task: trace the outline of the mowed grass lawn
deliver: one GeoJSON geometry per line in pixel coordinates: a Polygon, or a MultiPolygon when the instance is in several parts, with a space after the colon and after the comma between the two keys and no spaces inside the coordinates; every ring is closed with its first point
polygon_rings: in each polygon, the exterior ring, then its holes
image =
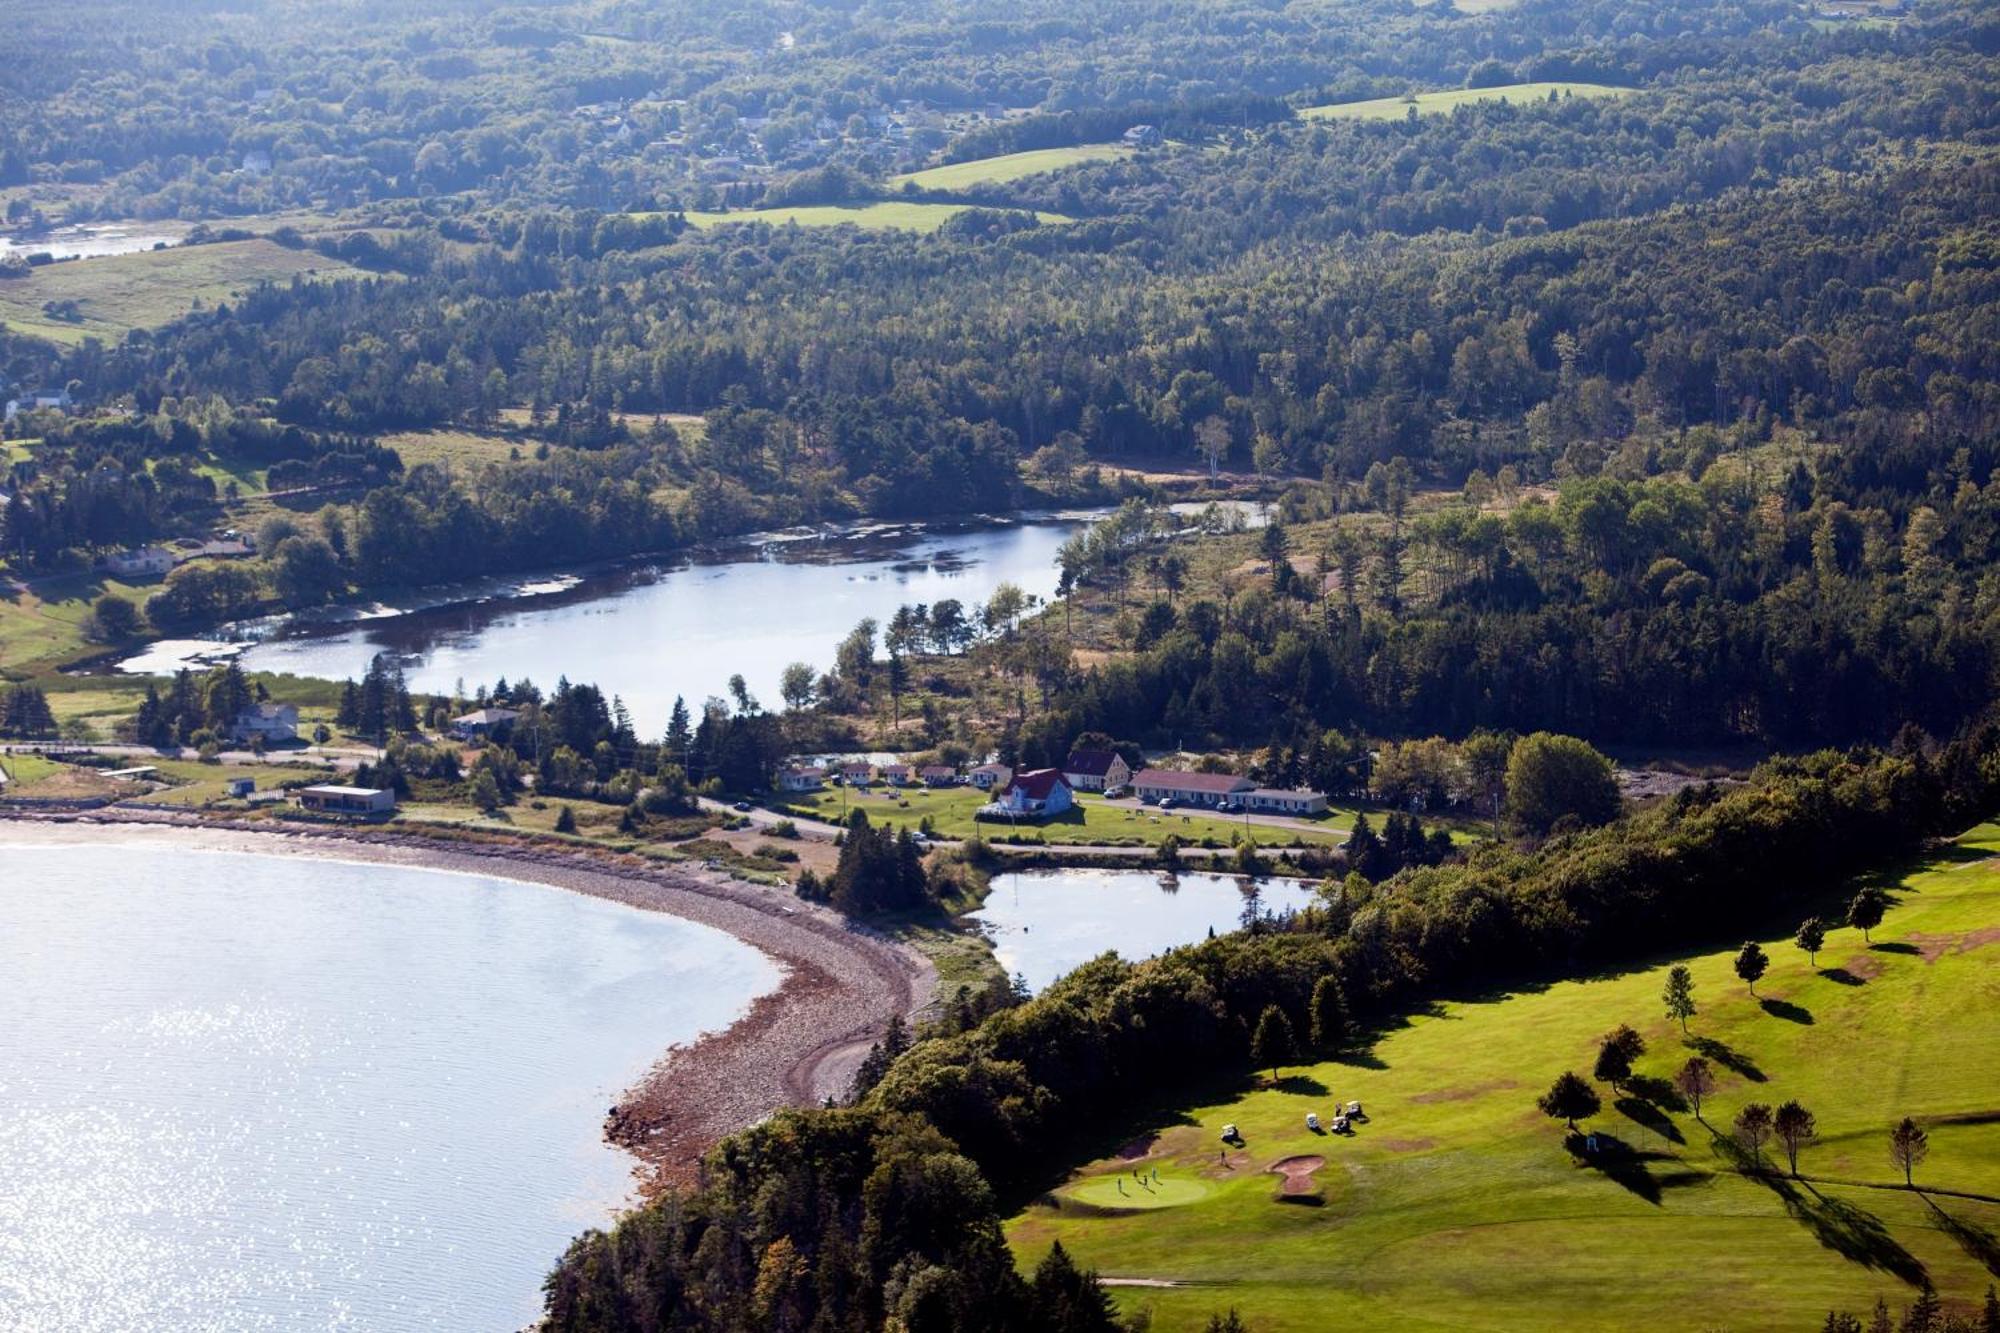
{"type": "Polygon", "coordinates": [[[1130,156],[1133,150],[1121,144],[1095,144],[1034,150],[943,165],[905,174],[891,179],[889,188],[900,189],[907,183],[926,190],[958,190],[981,184],[1003,184],[1030,176],[1094,161],[1110,160],[1130,156]]]}
{"type": "Polygon", "coordinates": [[[355,275],[360,270],[310,250],[290,250],[264,238],[71,261],[37,268],[24,278],[0,281],[0,321],[12,331],[70,345],[92,336],[114,343],[134,328],[160,326],[189,312],[197,298],[209,306],[235,299],[264,281],[289,282],[294,275],[323,279],[355,275]],[[48,302],[76,301],[80,319],[55,319],[43,312],[48,302]]]}
{"type": "MultiPolygon", "coordinates": [[[[723,212],[691,212],[686,215],[690,225],[700,228],[756,221],[779,227],[791,222],[801,226],[832,226],[851,224],[868,229],[901,229],[925,233],[933,232],[954,216],[966,210],[969,205],[902,201],[878,201],[859,204],[820,205],[723,212]]],[[[1072,220],[1056,213],[1036,212],[1035,217],[1044,224],[1064,223],[1072,220]]]]}
{"type": "Polygon", "coordinates": [[[1452,89],[1417,94],[1412,97],[1392,97],[1312,107],[1299,112],[1303,119],[1344,119],[1397,120],[1406,118],[1413,106],[1419,115],[1445,113],[1461,105],[1503,100],[1518,104],[1545,104],[1553,94],[1559,97],[1624,97],[1636,90],[1599,84],[1576,82],[1536,82],[1477,89],[1452,89]]]}
{"type": "Polygon", "coordinates": [[[777,802],[826,821],[839,822],[844,810],[864,809],[872,823],[917,829],[927,817],[936,836],[952,840],[976,835],[996,840],[1016,833],[1055,844],[1152,846],[1171,833],[1190,843],[1209,839],[1226,846],[1234,836],[1247,835],[1262,846],[1282,846],[1297,841],[1337,846],[1351,829],[1351,818],[1338,813],[1317,821],[1311,830],[1252,824],[1222,816],[1112,806],[1093,795],[1079,795],[1078,805],[1064,816],[1047,821],[977,821],[973,813],[993,798],[973,788],[890,788],[879,786],[849,790],[843,807],[842,791],[834,788],[777,802]]]}
{"type": "Polygon", "coordinates": [[[1160,1333],[1200,1327],[1212,1311],[1236,1306],[1258,1333],[1327,1329],[1815,1329],[1831,1307],[1866,1313],[1880,1293],[1899,1311],[1926,1274],[1952,1308],[1980,1301],[2000,1257],[2000,843],[2000,828],[1988,824],[1903,880],[1872,948],[1852,929],[1833,930],[1815,970],[1787,937],[1763,941],[1773,963],[1754,999],[1732,971],[1733,949],[1690,958],[1699,1008],[1689,1039],[1661,1013],[1666,960],[1617,977],[1564,983],[1487,1002],[1451,1002],[1388,1033],[1364,1056],[1283,1071],[1284,1081],[1229,1100],[1170,1108],[1129,1130],[1158,1132],[1142,1162],[1109,1157],[1076,1173],[1101,1206],[1104,1177],[1159,1166],[1162,1180],[1199,1179],[1214,1189],[1181,1205],[1130,1212],[1037,1203],[1008,1224],[1018,1260],[1031,1267],[1055,1238],[1103,1275],[1205,1284],[1175,1289],[1117,1288],[1122,1307],[1151,1307],[1160,1333]],[[1534,1101],[1564,1069],[1590,1074],[1599,1037],[1622,1022],[1641,1030],[1649,1046],[1636,1072],[1663,1081],[1705,1042],[1721,1082],[1698,1120],[1685,1108],[1612,1095],[1584,1126],[1617,1137],[1630,1154],[1603,1168],[1574,1160],[1534,1101]],[[1800,1183],[1741,1175],[1706,1126],[1727,1127],[1745,1102],[1798,1099],[1817,1114],[1820,1142],[1802,1151],[1800,1183]],[[1928,1126],[1931,1146],[1917,1185],[1960,1195],[1909,1193],[1886,1153],[1889,1127],[1905,1114],[1928,1126]],[[1270,1164],[1292,1155],[1321,1155],[1318,1206],[1279,1203],[1270,1164]],[[1351,1137],[1314,1136],[1302,1124],[1308,1110],[1325,1116],[1335,1101],[1360,1100],[1371,1118],[1351,1137]],[[1248,1141],[1226,1167],[1218,1161],[1220,1126],[1235,1121],[1248,1141]]]}

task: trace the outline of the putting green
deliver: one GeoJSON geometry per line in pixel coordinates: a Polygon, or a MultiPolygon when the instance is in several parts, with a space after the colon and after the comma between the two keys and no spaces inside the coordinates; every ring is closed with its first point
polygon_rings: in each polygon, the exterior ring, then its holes
{"type": "Polygon", "coordinates": [[[1067,1197],[1080,1203],[1107,1209],[1144,1210],[1178,1206],[1196,1202],[1213,1191],[1212,1183],[1193,1177],[1164,1175],[1157,1181],[1150,1180],[1143,1186],[1128,1172],[1120,1174],[1091,1177],[1064,1191],[1067,1197]]]}

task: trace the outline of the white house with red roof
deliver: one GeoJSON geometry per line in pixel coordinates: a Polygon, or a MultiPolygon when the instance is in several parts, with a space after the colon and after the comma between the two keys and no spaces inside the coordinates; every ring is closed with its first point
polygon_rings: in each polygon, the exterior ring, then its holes
{"type": "Polygon", "coordinates": [[[1074,791],[1059,769],[1048,768],[1017,773],[996,795],[993,801],[979,809],[978,815],[989,818],[1049,818],[1066,812],[1074,806],[1074,791]]]}

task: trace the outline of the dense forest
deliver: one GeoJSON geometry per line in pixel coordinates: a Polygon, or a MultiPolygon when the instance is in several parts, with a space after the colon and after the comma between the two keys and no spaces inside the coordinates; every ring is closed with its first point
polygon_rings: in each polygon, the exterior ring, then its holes
{"type": "MultiPolygon", "coordinates": [[[[322,164],[365,125],[372,185],[269,175],[310,207],[371,201],[373,225],[314,242],[376,271],[351,282],[271,285],[122,342],[57,349],[0,333],[0,364],[23,384],[68,385],[129,415],[21,418],[43,443],[11,463],[0,550],[35,571],[204,522],[224,499],[203,454],[244,456],[328,508],[278,529],[254,572],[182,569],[153,603],[161,630],[382,586],[658,550],[806,520],[925,516],[1121,496],[1121,466],[1200,463],[1296,484],[1300,514],[1375,513],[1387,522],[1291,556],[1321,572],[1227,605],[1156,608],[1131,659],[1089,678],[1047,666],[1057,705],[1022,741],[1036,755],[1080,730],[1303,746],[1318,730],[1461,735],[1477,726],[1555,727],[1609,741],[1817,743],[1887,738],[1904,719],[1949,731],[1991,693],[1994,665],[1996,235],[1994,20],[1977,6],[1937,5],[1887,31],[1803,23],[1784,6],[1525,6],[1502,21],[1353,5],[1206,16],[1111,5],[966,24],[889,5],[785,14],[757,6],[503,10],[401,26],[380,8],[275,5],[187,28],[158,50],[117,43],[14,72],[13,173],[94,161],[108,178],[201,176],[194,141],[245,134],[238,98],[310,121],[322,164]],[[612,154],[535,138],[534,119],[651,87],[684,116],[822,114],[911,98],[1029,112],[955,139],[950,155],[1061,143],[1122,106],[1172,122],[1188,141],[949,197],[976,205],[932,232],[683,223],[684,192],[609,193],[585,208],[559,176],[612,154]],[[1300,118],[1297,107],[1427,85],[1525,78],[1600,79],[1632,93],[1487,102],[1389,120],[1300,118]],[[409,468],[375,437],[401,428],[491,429],[525,406],[512,462],[409,468]],[[171,64],[185,84],[153,92],[189,113],[137,132],[118,90],[171,64]],[[277,14],[344,33],[293,63],[248,39],[277,14]],[[415,161],[441,143],[495,165],[414,184],[415,161]],[[1471,496],[1465,509],[1405,508],[1438,491],[1471,496]]],[[[234,204],[190,194],[179,210],[225,214],[234,204]]],[[[887,194],[888,181],[857,169],[851,189],[887,194]]]]}

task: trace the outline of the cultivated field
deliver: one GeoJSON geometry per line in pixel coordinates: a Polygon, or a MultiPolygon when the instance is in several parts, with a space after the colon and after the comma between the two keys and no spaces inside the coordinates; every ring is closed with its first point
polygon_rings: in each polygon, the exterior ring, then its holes
{"type": "Polygon", "coordinates": [[[1537,82],[1476,89],[1455,89],[1305,108],[1298,114],[1305,119],[1401,120],[1414,108],[1419,115],[1446,113],[1461,105],[1504,100],[1517,104],[1548,102],[1552,94],[1558,97],[1623,97],[1636,90],[1589,83],[1537,82]]]}
{"type": "Polygon", "coordinates": [[[1096,144],[1035,150],[938,166],[892,178],[889,187],[898,190],[908,183],[925,190],[959,190],[982,184],[1000,184],[1093,161],[1111,160],[1130,156],[1133,150],[1121,144],[1096,144]]]}
{"type": "MultiPolygon", "coordinates": [[[[686,216],[691,225],[705,228],[724,224],[759,221],[779,227],[791,222],[801,226],[835,226],[849,223],[868,229],[900,229],[928,233],[936,230],[952,217],[965,210],[968,205],[896,201],[879,201],[862,204],[822,205],[790,207],[720,213],[689,212],[686,216]]],[[[1038,211],[1036,218],[1047,225],[1071,220],[1059,214],[1038,211]]]]}
{"type": "Polygon", "coordinates": [[[1314,1329],[1623,1329],[1672,1325],[1690,1328],[1816,1328],[1831,1307],[1866,1314],[1880,1293],[1899,1311],[1927,1275],[1951,1308],[1970,1308],[2000,1272],[2000,890],[2000,826],[1986,825],[1900,881],[1871,948],[1854,929],[1833,930],[1815,968],[1776,926],[1764,945],[1773,961],[1754,998],[1732,971],[1733,949],[1689,958],[1699,1008],[1687,1037],[1661,1013],[1666,958],[1630,973],[1436,1007],[1349,1059],[1284,1070],[1277,1086],[1168,1108],[1104,1142],[1134,1139],[1013,1220],[1009,1235],[1029,1265],[1056,1239],[1108,1277],[1194,1285],[1118,1288],[1120,1305],[1152,1308],[1159,1331],[1199,1328],[1213,1310],[1236,1306],[1260,1333],[1314,1329]],[[1622,1022],[1639,1029],[1649,1046],[1625,1095],[1598,1084],[1605,1107],[1581,1125],[1603,1135],[1597,1159],[1574,1158],[1534,1101],[1564,1069],[1590,1074],[1599,1036],[1622,1022]],[[1800,1153],[1801,1181],[1739,1172],[1740,1154],[1716,1136],[1746,1103],[1795,1099],[1817,1113],[1819,1141],[1800,1153]],[[1928,1127],[1931,1149],[1909,1192],[1888,1156],[1888,1128],[1906,1114],[1928,1127]],[[1698,1120],[1663,1082],[1695,1051],[1710,1058],[1720,1081],[1698,1120]],[[1352,1137],[1311,1134],[1302,1117],[1355,1099],[1370,1116],[1352,1137]],[[1246,1141],[1220,1160],[1223,1123],[1236,1122],[1246,1141]],[[1120,1178],[1144,1208],[1104,1198],[1120,1178]]]}
{"type": "Polygon", "coordinates": [[[320,280],[359,273],[358,269],[310,250],[296,251],[261,238],[81,260],[40,267],[23,278],[0,281],[0,321],[16,332],[71,345],[93,336],[112,343],[134,328],[161,326],[189,312],[197,299],[209,306],[232,300],[265,281],[288,282],[297,274],[320,280]],[[46,303],[75,301],[78,319],[53,318],[43,310],[46,303]]]}

